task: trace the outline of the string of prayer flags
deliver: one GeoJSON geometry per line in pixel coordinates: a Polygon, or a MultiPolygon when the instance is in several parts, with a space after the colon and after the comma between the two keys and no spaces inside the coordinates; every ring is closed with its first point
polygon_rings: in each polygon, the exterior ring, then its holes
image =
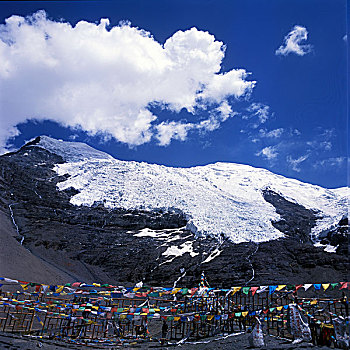
{"type": "Polygon", "coordinates": [[[158,287],[134,286],[136,287],[113,286],[109,284],[104,284],[96,283],[88,284],[80,282],[68,283],[64,285],[48,285],[31,282],[22,281],[3,277],[0,277],[0,281],[4,283],[17,283],[22,287],[23,291],[27,291],[30,287],[34,287],[36,293],[43,293],[55,296],[74,294],[81,295],[89,295],[98,294],[104,297],[110,297],[117,299],[122,297],[131,298],[157,298],[168,294],[173,295],[180,294],[184,295],[188,294],[192,297],[216,295],[213,293],[225,293],[225,296],[233,295],[239,291],[248,296],[250,291],[252,296],[265,292],[271,293],[285,291],[296,291],[303,287],[306,292],[312,286],[317,290],[322,290],[324,291],[337,288],[342,289],[350,289],[350,282],[302,284],[283,284],[256,286],[251,287],[241,286],[231,287],[231,289],[219,289],[207,287],[209,285],[205,279],[206,287],[194,288],[158,287]],[[86,290],[83,288],[105,288],[109,289],[113,288],[113,290],[86,290]]]}

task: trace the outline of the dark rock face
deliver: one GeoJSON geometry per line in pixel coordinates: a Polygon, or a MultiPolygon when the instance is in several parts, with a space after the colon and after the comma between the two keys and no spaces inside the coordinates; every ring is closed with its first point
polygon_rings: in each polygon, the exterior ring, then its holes
{"type": "Polygon", "coordinates": [[[272,223],[274,227],[288,236],[299,240],[302,242],[310,242],[310,236],[311,230],[316,224],[316,220],[321,218],[316,212],[307,209],[300,205],[291,202],[287,200],[280,195],[271,190],[266,189],[263,192],[264,199],[275,207],[277,213],[281,216],[281,220],[272,223]]]}
{"type": "Polygon", "coordinates": [[[337,225],[321,235],[322,238],[320,243],[323,244],[335,246],[339,246],[338,247],[337,251],[340,253],[345,255],[348,254],[349,238],[349,226],[348,217],[343,217],[345,218],[341,219],[337,225]]]}
{"type": "Polygon", "coordinates": [[[66,178],[56,174],[52,169],[54,165],[65,161],[60,157],[34,145],[37,140],[17,151],[0,157],[0,210],[8,214],[10,204],[20,233],[24,238],[24,246],[37,256],[71,273],[72,278],[79,278],[71,271],[78,260],[89,272],[92,281],[130,284],[143,280],[146,284],[159,285],[172,285],[185,268],[186,275],[179,281],[179,285],[191,287],[199,282],[201,272],[205,271],[207,278],[212,285],[228,287],[236,284],[245,284],[292,283],[347,279],[348,263],[347,221],[341,222],[339,226],[328,233],[327,242],[339,244],[337,253],[331,254],[313,246],[310,241],[309,234],[319,215],[287,200],[274,192],[267,190],[263,193],[265,200],[273,205],[282,218],[274,226],[287,236],[283,239],[259,244],[249,243],[234,244],[227,240],[219,241],[210,237],[197,238],[186,229],[186,216],[178,210],[156,211],[115,209],[111,210],[98,203],[91,208],[72,206],[69,201],[75,190],[57,191],[56,184],[66,178]],[[167,253],[177,249],[187,251],[176,256],[167,253]],[[147,234],[146,228],[154,230],[151,237],[147,234]]]}

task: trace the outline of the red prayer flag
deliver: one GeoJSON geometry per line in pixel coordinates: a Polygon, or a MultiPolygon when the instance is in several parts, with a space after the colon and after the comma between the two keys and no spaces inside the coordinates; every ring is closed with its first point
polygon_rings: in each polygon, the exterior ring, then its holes
{"type": "Polygon", "coordinates": [[[252,293],[253,297],[254,296],[256,292],[259,288],[260,287],[251,287],[250,289],[252,293]]]}
{"type": "Polygon", "coordinates": [[[348,282],[340,282],[341,284],[341,288],[339,289],[346,289],[348,286],[348,282]]]}

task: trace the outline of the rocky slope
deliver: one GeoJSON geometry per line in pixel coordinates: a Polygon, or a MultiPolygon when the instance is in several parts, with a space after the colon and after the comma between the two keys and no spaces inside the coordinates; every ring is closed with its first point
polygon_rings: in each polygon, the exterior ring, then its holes
{"type": "MultiPolygon", "coordinates": [[[[56,147],[58,141],[42,136],[17,151],[0,157],[0,209],[17,233],[18,247],[23,238],[23,245],[34,256],[62,272],[63,278],[74,280],[132,283],[142,280],[149,285],[172,285],[177,279],[179,284],[191,286],[198,282],[201,272],[205,270],[208,280],[214,285],[230,286],[236,284],[266,284],[272,282],[288,283],[344,280],[348,278],[348,221],[339,211],[346,195],[335,195],[329,190],[314,190],[321,193],[320,208],[315,209],[302,205],[274,187],[272,183],[260,191],[259,206],[262,211],[265,207],[273,214],[261,217],[262,225],[254,226],[249,218],[241,241],[235,242],[238,230],[233,235],[227,234],[222,229],[204,233],[205,221],[196,221],[195,211],[185,213],[186,205],[157,207],[121,205],[109,205],[114,194],[105,182],[95,182],[101,177],[101,163],[107,163],[115,168],[115,160],[106,154],[81,145],[64,143],[65,147],[56,147]],[[76,199],[82,196],[93,201],[77,207],[76,199]],[[79,163],[78,172],[71,174],[74,161],[79,163]],[[86,174],[90,180],[82,185],[82,173],[86,174]],[[319,247],[314,245],[315,233],[320,237],[319,247]],[[103,189],[105,198],[99,194],[103,189]],[[259,234],[254,236],[254,227],[259,234]],[[249,241],[249,231],[253,238],[249,241]],[[328,222],[329,230],[324,228],[328,222]]],[[[113,192],[132,195],[127,187],[135,189],[135,183],[121,182],[126,176],[124,164],[123,172],[113,173],[113,192]]],[[[14,274],[15,266],[0,254],[2,271],[14,274]]],[[[130,161],[137,179],[145,165],[130,161]]],[[[213,173],[207,172],[206,182],[215,182],[214,178],[207,179],[213,173]]],[[[157,178],[157,167],[151,167],[153,172],[153,178],[157,178]]],[[[215,226],[215,220],[210,220],[208,228],[215,226]]],[[[304,184],[301,188],[305,191],[310,185],[304,184]]],[[[148,194],[144,193],[143,203],[148,199],[148,194]]],[[[196,180],[195,188],[202,188],[196,180]]],[[[218,177],[224,177],[222,168],[218,177]]],[[[313,199],[310,194],[306,202],[313,199]]],[[[246,180],[246,188],[251,182],[246,180]]],[[[208,186],[203,191],[207,194],[208,186]]],[[[119,199],[112,203],[120,203],[119,199]]]]}

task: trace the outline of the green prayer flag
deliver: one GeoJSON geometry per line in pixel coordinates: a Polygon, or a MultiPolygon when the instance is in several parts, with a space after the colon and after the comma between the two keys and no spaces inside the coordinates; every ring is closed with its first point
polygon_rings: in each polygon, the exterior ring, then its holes
{"type": "Polygon", "coordinates": [[[248,295],[250,288],[251,287],[243,287],[242,290],[243,293],[247,295],[248,295]]]}

